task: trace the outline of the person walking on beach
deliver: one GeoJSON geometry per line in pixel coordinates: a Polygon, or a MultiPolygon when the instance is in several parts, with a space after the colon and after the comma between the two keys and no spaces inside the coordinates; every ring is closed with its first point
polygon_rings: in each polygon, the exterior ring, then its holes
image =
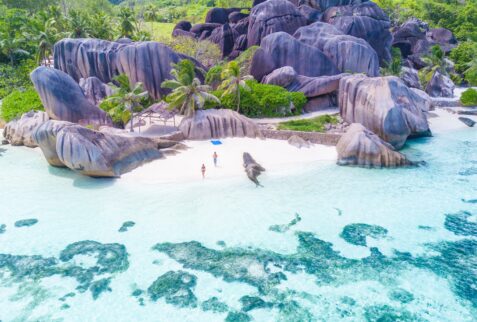
{"type": "Polygon", "coordinates": [[[203,180],[204,178],[205,180],[205,175],[206,169],[205,164],[202,164],[201,171],[203,180]]]}
{"type": "Polygon", "coordinates": [[[214,152],[213,156],[214,166],[217,167],[217,162],[218,156],[216,152],[214,152]]]}

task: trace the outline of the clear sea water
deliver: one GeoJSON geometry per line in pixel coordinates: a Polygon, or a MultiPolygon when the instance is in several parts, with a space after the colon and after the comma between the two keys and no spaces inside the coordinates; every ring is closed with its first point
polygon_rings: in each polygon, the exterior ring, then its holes
{"type": "Polygon", "coordinates": [[[81,177],[68,170],[49,167],[40,153],[26,148],[0,147],[0,321],[338,321],[477,321],[477,146],[477,133],[473,128],[410,142],[404,151],[415,160],[426,160],[427,165],[409,169],[379,170],[339,167],[330,162],[315,163],[288,173],[266,173],[261,180],[265,187],[259,190],[244,177],[204,183],[149,185],[113,180],[100,180],[81,177]],[[133,226],[119,232],[121,226],[128,221],[135,222],[133,226]],[[37,218],[37,223],[17,221],[37,218]]]}

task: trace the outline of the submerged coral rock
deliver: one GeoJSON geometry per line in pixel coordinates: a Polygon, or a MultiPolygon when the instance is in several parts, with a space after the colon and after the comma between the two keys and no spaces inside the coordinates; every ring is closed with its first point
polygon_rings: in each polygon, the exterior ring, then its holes
{"type": "Polygon", "coordinates": [[[170,78],[171,64],[176,63],[183,59],[191,59],[197,66],[202,67],[195,59],[179,53],[174,52],[171,48],[161,43],[153,42],[113,42],[96,39],[73,39],[67,38],[56,43],[54,49],[54,67],[68,73],[77,83],[81,78],[96,77],[104,83],[112,82],[113,77],[123,73],[127,75],[131,83],[143,82],[145,88],[154,99],[159,99],[169,91],[162,88],[161,83],[165,80],[170,78]]]}
{"type": "Polygon", "coordinates": [[[389,18],[379,6],[373,2],[369,1],[363,3],[344,6],[337,6],[327,9],[324,14],[322,20],[333,25],[346,34],[366,40],[375,50],[382,64],[390,60],[391,56],[390,50],[393,38],[389,30],[391,25],[389,18]]]}
{"type": "Polygon", "coordinates": [[[330,24],[321,22],[317,22],[308,26],[302,27],[295,32],[294,37],[306,44],[320,49],[335,65],[342,73],[364,73],[371,77],[379,75],[379,58],[375,51],[365,40],[349,35],[345,34],[334,26],[330,24]]]}
{"type": "Polygon", "coordinates": [[[23,227],[29,227],[34,225],[38,223],[38,219],[22,219],[24,220],[19,220],[14,223],[14,226],[18,228],[23,227]]]}
{"type": "Polygon", "coordinates": [[[228,311],[229,309],[228,305],[220,301],[219,301],[217,297],[212,297],[207,300],[203,302],[202,301],[201,308],[203,311],[211,311],[215,313],[223,313],[228,311]]]}
{"type": "Polygon", "coordinates": [[[197,307],[197,299],[192,290],[196,285],[197,277],[184,271],[169,271],[156,279],[148,289],[148,293],[152,301],[156,301],[162,298],[165,298],[166,303],[181,307],[197,307]]]}
{"type": "Polygon", "coordinates": [[[135,226],[135,222],[131,221],[127,221],[125,222],[124,222],[118,231],[121,232],[126,232],[131,228],[135,226]]]}
{"type": "Polygon", "coordinates": [[[343,239],[352,244],[359,246],[367,246],[366,238],[369,237],[376,239],[380,239],[381,238],[386,237],[388,230],[380,226],[375,225],[363,224],[349,224],[344,227],[342,232],[340,235],[343,239]]]}
{"type": "Polygon", "coordinates": [[[194,140],[205,140],[213,138],[238,137],[250,137],[254,138],[261,135],[259,129],[256,123],[252,120],[234,111],[227,109],[221,109],[219,110],[213,109],[201,110],[195,112],[194,116],[185,118],[180,123],[179,128],[184,134],[186,138],[194,140]]]}
{"type": "Polygon", "coordinates": [[[344,165],[368,167],[394,167],[411,165],[411,163],[404,155],[394,150],[394,148],[388,143],[383,140],[360,124],[354,122],[350,127],[346,133],[340,139],[336,147],[338,154],[338,159],[337,163],[340,165],[344,165]]]}
{"type": "Polygon", "coordinates": [[[71,122],[75,123],[112,125],[111,119],[106,112],[100,109],[87,100],[80,86],[67,74],[59,70],[45,67],[39,67],[32,72],[31,77],[33,83],[40,97],[46,111],[51,119],[71,122]]]}
{"type": "Polygon", "coordinates": [[[293,4],[286,0],[268,0],[256,6],[252,9],[249,17],[248,40],[248,47],[260,45],[263,38],[272,33],[281,31],[287,33],[292,34],[300,27],[306,25],[307,20],[293,4]]]}
{"type": "Polygon", "coordinates": [[[93,76],[94,77],[82,78],[80,79],[79,84],[85,95],[88,100],[93,104],[97,106],[100,104],[103,99],[112,94],[112,90],[110,86],[104,83],[98,78],[93,76]]]}
{"type": "Polygon", "coordinates": [[[160,158],[162,154],[157,147],[157,143],[153,140],[148,138],[142,137],[123,135],[113,135],[92,130],[79,126],[64,127],[57,135],[56,151],[60,161],[69,168],[78,172],[84,175],[95,177],[118,177],[122,174],[150,161],[160,158]]]}
{"type": "Polygon", "coordinates": [[[47,113],[40,111],[37,112],[31,111],[30,112],[23,114],[20,119],[14,120],[6,124],[3,133],[4,138],[13,146],[19,146],[23,145],[29,147],[37,147],[37,144],[34,139],[34,134],[38,127],[47,122],[49,118],[47,113]]]}
{"type": "Polygon", "coordinates": [[[62,121],[49,120],[37,128],[33,135],[33,139],[36,145],[39,146],[42,151],[44,156],[50,165],[58,167],[65,167],[65,166],[58,156],[56,147],[57,141],[57,135],[64,127],[73,126],[76,124],[70,122],[62,121]]]}
{"type": "Polygon", "coordinates": [[[429,136],[431,135],[424,107],[428,104],[424,98],[408,88],[398,77],[386,77],[368,78],[362,75],[343,77],[340,82],[339,97],[339,105],[342,118],[349,123],[360,123],[399,150],[405,143],[408,137],[429,136]]]}

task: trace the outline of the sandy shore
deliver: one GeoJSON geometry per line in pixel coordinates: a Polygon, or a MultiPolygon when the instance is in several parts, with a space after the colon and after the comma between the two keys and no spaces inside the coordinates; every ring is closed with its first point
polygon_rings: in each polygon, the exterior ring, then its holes
{"type": "Polygon", "coordinates": [[[190,181],[197,181],[202,180],[200,168],[204,163],[206,167],[206,180],[215,180],[238,176],[245,177],[242,156],[244,152],[248,152],[267,170],[267,174],[280,173],[300,168],[304,165],[319,161],[335,161],[337,156],[335,147],[319,145],[313,145],[312,147],[299,149],[288,144],[287,141],[266,139],[268,140],[241,138],[221,139],[222,145],[214,145],[209,141],[187,141],[183,142],[191,148],[179,154],[152,162],[122,176],[122,181],[132,180],[136,182],[155,183],[190,181]],[[216,151],[218,155],[218,166],[214,167],[212,155],[216,151]]]}
{"type": "Polygon", "coordinates": [[[432,133],[442,133],[466,128],[468,127],[457,118],[461,117],[466,117],[473,120],[477,122],[477,116],[461,115],[452,113],[444,109],[438,108],[431,112],[433,115],[437,115],[437,117],[429,117],[429,122],[432,133]]]}

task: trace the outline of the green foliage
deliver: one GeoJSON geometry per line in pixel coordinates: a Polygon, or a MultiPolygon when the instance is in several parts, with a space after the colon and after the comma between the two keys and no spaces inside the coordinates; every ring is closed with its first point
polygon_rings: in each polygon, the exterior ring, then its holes
{"type": "Polygon", "coordinates": [[[13,67],[8,64],[0,64],[0,100],[9,94],[14,90],[18,89],[22,90],[32,86],[29,75],[31,70],[35,68],[36,64],[33,60],[27,60],[21,63],[23,64],[13,67]]]}
{"type": "Polygon", "coordinates": [[[392,47],[392,58],[390,62],[388,63],[386,67],[382,67],[381,70],[381,74],[384,76],[398,76],[401,74],[402,68],[402,54],[400,49],[396,47],[392,47]]]}
{"type": "Polygon", "coordinates": [[[330,115],[323,115],[318,117],[310,119],[296,120],[285,122],[279,124],[278,129],[283,130],[288,130],[308,132],[325,132],[325,124],[337,124],[338,120],[336,116],[330,115]]]}
{"type": "Polygon", "coordinates": [[[215,89],[216,89],[223,80],[222,75],[224,67],[222,64],[220,64],[211,67],[206,74],[205,80],[206,84],[210,86],[215,89]]]}
{"type": "Polygon", "coordinates": [[[477,106],[477,90],[472,88],[469,88],[469,89],[462,93],[460,100],[463,105],[466,106],[477,106]]]}
{"type": "Polygon", "coordinates": [[[247,80],[251,80],[254,78],[249,75],[243,75],[240,67],[237,61],[231,61],[223,68],[221,76],[223,80],[222,84],[219,87],[219,89],[223,90],[222,97],[228,95],[233,95],[236,102],[237,112],[239,112],[241,104],[241,90],[250,91],[250,87],[246,83],[247,80]]]}
{"type": "Polygon", "coordinates": [[[172,110],[177,109],[179,113],[189,117],[194,115],[196,109],[202,109],[207,102],[214,102],[216,105],[220,103],[219,99],[215,96],[209,93],[211,89],[209,85],[202,85],[200,81],[196,76],[195,71],[196,68],[194,63],[189,60],[185,59],[173,65],[171,72],[173,79],[164,81],[161,85],[164,88],[171,89],[172,91],[166,98],[166,100],[169,104],[169,108],[172,110]]]}
{"type": "MultiPolygon", "coordinates": [[[[143,85],[141,82],[131,85],[129,79],[124,73],[113,78],[113,83],[110,84],[113,88],[114,93],[101,102],[100,107],[109,114],[116,125],[122,127],[130,121],[133,117],[135,112],[139,112],[143,110],[145,106],[149,105],[151,103],[148,92],[144,90],[143,85]]],[[[131,131],[133,131],[132,122],[131,123],[131,131]]]]}
{"type": "Polygon", "coordinates": [[[450,56],[455,65],[456,72],[463,74],[467,69],[467,64],[471,62],[473,58],[477,56],[477,43],[470,41],[464,41],[466,42],[461,42],[458,46],[451,51],[450,56]]]}
{"type": "Polygon", "coordinates": [[[218,45],[208,40],[197,40],[190,37],[181,36],[170,39],[164,42],[177,52],[185,54],[197,60],[201,63],[208,68],[217,65],[222,59],[222,52],[218,46],[218,45]]]}
{"type": "Polygon", "coordinates": [[[8,122],[14,119],[19,117],[23,114],[32,110],[38,111],[39,110],[44,110],[40,99],[37,93],[33,87],[29,87],[23,91],[15,90],[8,95],[3,100],[1,108],[1,118],[8,122]]]}
{"type": "MultiPolygon", "coordinates": [[[[295,92],[289,92],[285,89],[279,86],[259,83],[254,80],[247,80],[246,83],[250,91],[240,88],[240,92],[241,100],[240,109],[243,114],[250,117],[272,117],[296,115],[301,114],[303,107],[306,103],[306,98],[303,93],[295,92]]],[[[236,109],[237,103],[236,97],[233,93],[225,95],[223,90],[218,90],[211,92],[216,96],[221,98],[221,102],[220,106],[230,109],[236,109]]],[[[218,105],[208,105],[209,109],[218,105]]]]}
{"type": "Polygon", "coordinates": [[[252,59],[259,46],[253,46],[242,52],[236,60],[238,63],[240,67],[246,74],[250,74],[251,70],[251,65],[252,59]]]}

